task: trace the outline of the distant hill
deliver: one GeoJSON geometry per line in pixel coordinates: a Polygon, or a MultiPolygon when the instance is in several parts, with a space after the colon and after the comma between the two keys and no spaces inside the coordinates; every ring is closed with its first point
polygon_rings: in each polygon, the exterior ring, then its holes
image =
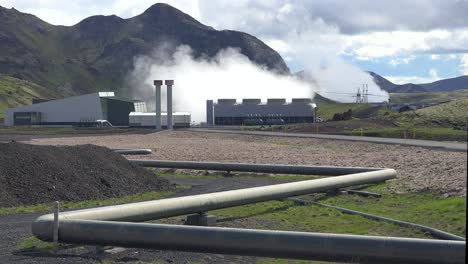
{"type": "Polygon", "coordinates": [[[377,85],[382,89],[390,93],[406,93],[423,92],[427,91],[424,87],[419,85],[410,83],[401,85],[395,84],[391,82],[385,78],[375,73],[370,71],[369,73],[373,78],[377,85]]]}
{"type": "Polygon", "coordinates": [[[415,84],[411,83],[405,84],[395,84],[391,82],[385,78],[373,72],[369,71],[368,73],[372,76],[377,85],[378,85],[384,90],[390,93],[410,93],[433,92],[440,92],[453,91],[461,89],[464,89],[468,87],[468,76],[462,76],[454,78],[447,79],[441,80],[435,82],[423,84],[415,84]]]}
{"type": "Polygon", "coordinates": [[[455,91],[443,92],[433,92],[411,93],[390,93],[391,102],[394,104],[424,104],[445,102],[450,101],[456,99],[468,98],[468,89],[460,89],[455,91]]]}
{"type": "Polygon", "coordinates": [[[289,69],[279,54],[254,36],[241,32],[226,30],[219,31],[202,24],[188,15],[166,4],[157,3],[140,15],[127,19],[123,19],[114,15],[110,16],[92,16],[71,27],[50,25],[33,15],[20,12],[14,9],[0,8],[0,74],[8,75],[18,79],[31,81],[60,94],[78,94],[103,90],[123,91],[125,95],[125,76],[133,68],[133,58],[138,55],[149,54],[156,46],[166,42],[170,43],[172,49],[181,44],[189,45],[193,50],[195,56],[206,56],[211,57],[221,50],[230,47],[237,48],[252,61],[269,69],[281,73],[289,73],[289,69]]]}
{"type": "Polygon", "coordinates": [[[419,84],[422,86],[427,90],[432,92],[451,91],[457,90],[460,89],[468,88],[468,75],[464,75],[459,77],[446,79],[441,80],[430,83],[424,84],[419,84]]]}

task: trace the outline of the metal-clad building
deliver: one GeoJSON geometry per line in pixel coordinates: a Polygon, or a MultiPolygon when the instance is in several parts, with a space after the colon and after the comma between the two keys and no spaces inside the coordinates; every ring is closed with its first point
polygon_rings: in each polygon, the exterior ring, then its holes
{"type": "Polygon", "coordinates": [[[137,110],[146,110],[146,106],[144,102],[136,101],[115,97],[114,92],[98,92],[80,96],[70,97],[56,100],[40,101],[31,105],[7,109],[4,114],[4,121],[6,126],[19,125],[47,125],[70,126],[91,126],[95,125],[97,120],[106,120],[115,126],[127,126],[129,122],[129,113],[137,110]]]}
{"type": "Polygon", "coordinates": [[[237,103],[236,99],[218,99],[217,104],[210,100],[207,101],[207,124],[224,125],[266,125],[277,124],[300,123],[314,122],[315,112],[315,106],[309,98],[293,98],[291,103],[287,103],[285,99],[273,98],[275,99],[267,99],[267,103],[262,103],[260,99],[243,99],[241,103],[237,103]]]}
{"type": "MultiPolygon", "coordinates": [[[[129,125],[133,127],[155,127],[156,121],[156,116],[155,112],[131,112],[129,115],[129,125]]],[[[175,128],[190,127],[191,119],[191,114],[187,112],[174,112],[173,115],[173,127],[175,128]]],[[[161,113],[161,124],[163,128],[167,128],[167,113],[161,113]]]]}

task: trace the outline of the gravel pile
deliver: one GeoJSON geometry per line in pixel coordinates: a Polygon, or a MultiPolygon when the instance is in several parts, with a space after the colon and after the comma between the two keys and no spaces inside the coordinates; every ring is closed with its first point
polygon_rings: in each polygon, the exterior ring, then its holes
{"type": "Polygon", "coordinates": [[[285,164],[305,164],[314,165],[383,167],[397,169],[399,179],[390,181],[388,187],[395,192],[416,192],[429,191],[448,196],[466,196],[466,169],[467,157],[466,153],[428,149],[417,147],[331,140],[238,135],[218,134],[183,131],[164,131],[159,133],[125,135],[75,136],[32,139],[28,141],[34,144],[61,145],[93,144],[112,147],[122,147],[149,148],[153,149],[153,154],[134,158],[172,160],[209,161],[243,162],[285,164]]]}
{"type": "Polygon", "coordinates": [[[174,188],[167,180],[157,177],[148,170],[130,164],[124,157],[106,148],[93,145],[67,146],[40,146],[13,142],[11,143],[0,143],[0,207],[9,207],[23,205],[29,205],[54,201],[77,201],[95,199],[101,199],[126,195],[143,192],[169,190],[174,188]]]}

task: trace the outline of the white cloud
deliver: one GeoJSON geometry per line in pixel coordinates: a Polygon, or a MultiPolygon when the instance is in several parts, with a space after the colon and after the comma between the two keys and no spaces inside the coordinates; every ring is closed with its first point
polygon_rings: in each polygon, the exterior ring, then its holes
{"type": "Polygon", "coordinates": [[[428,76],[423,77],[419,76],[385,76],[388,80],[396,84],[403,84],[412,83],[417,84],[430,83],[441,79],[442,78],[438,75],[438,71],[435,69],[430,69],[428,73],[428,76]]]}
{"type": "Polygon", "coordinates": [[[408,64],[415,59],[416,59],[416,56],[414,55],[410,55],[412,56],[401,58],[392,58],[389,62],[389,64],[395,67],[401,64],[408,64]]]}
{"type": "Polygon", "coordinates": [[[460,63],[460,70],[464,75],[468,75],[468,54],[464,54],[461,56],[460,63]]]}
{"type": "Polygon", "coordinates": [[[431,60],[439,60],[440,59],[440,55],[436,54],[432,54],[431,56],[431,60]]]}

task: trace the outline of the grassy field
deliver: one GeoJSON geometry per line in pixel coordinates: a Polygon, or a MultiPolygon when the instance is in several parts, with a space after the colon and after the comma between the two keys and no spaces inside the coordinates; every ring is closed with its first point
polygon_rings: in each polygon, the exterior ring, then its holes
{"type": "Polygon", "coordinates": [[[468,89],[463,89],[454,91],[446,92],[435,92],[413,93],[391,93],[390,96],[392,103],[399,104],[405,104],[424,103],[422,104],[428,103],[432,103],[443,102],[448,101],[452,99],[460,99],[468,97],[468,89]]]}
{"type": "Polygon", "coordinates": [[[450,127],[457,126],[464,127],[468,121],[468,98],[463,98],[455,101],[434,106],[420,109],[413,111],[404,112],[397,116],[395,120],[400,126],[405,126],[409,125],[418,126],[446,126],[450,127]]]}
{"type": "Polygon", "coordinates": [[[353,113],[359,111],[360,111],[374,107],[372,105],[368,104],[343,103],[327,103],[323,104],[319,104],[317,107],[316,112],[317,117],[319,117],[323,120],[328,120],[332,119],[334,114],[337,113],[342,113],[351,109],[353,113]]]}

